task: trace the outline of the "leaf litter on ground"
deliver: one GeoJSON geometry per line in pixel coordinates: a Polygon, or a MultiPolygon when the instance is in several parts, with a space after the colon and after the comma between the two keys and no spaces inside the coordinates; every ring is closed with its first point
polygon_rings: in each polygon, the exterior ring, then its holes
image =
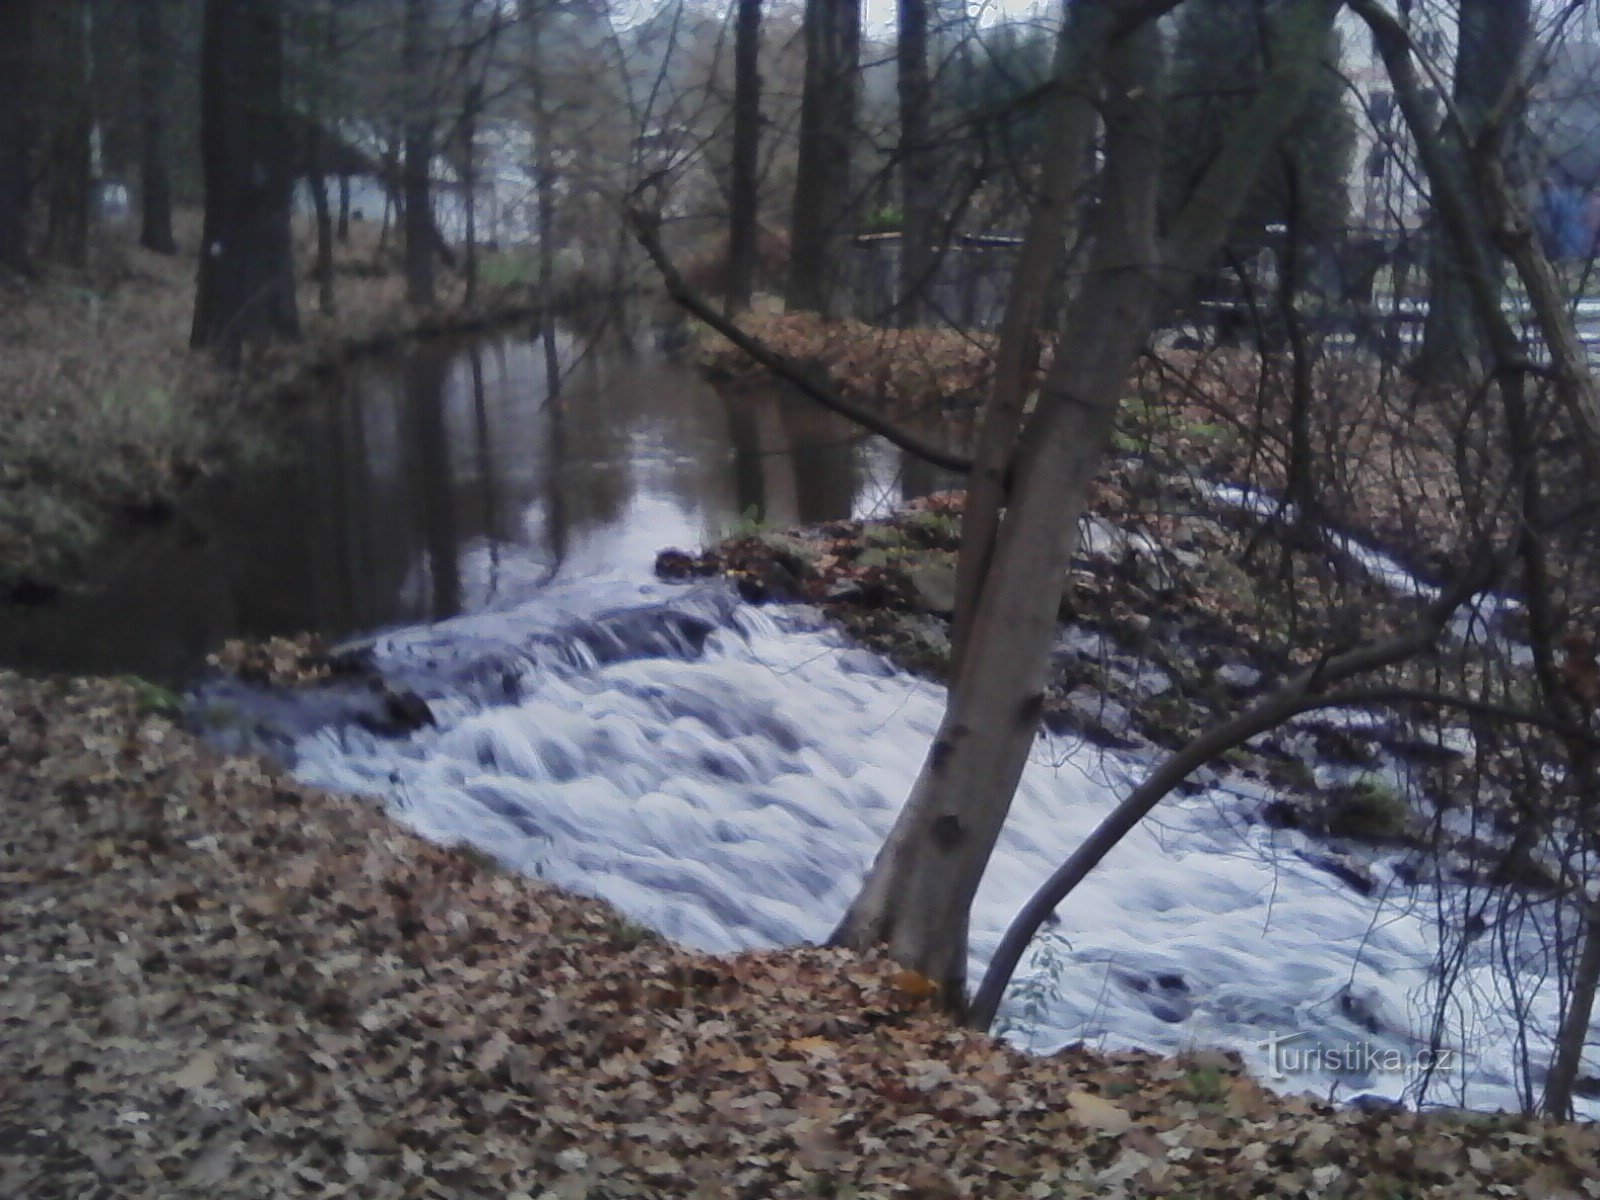
{"type": "Polygon", "coordinates": [[[1172,1058],[1074,1048],[1034,1057],[947,1022],[921,979],[876,956],[810,947],[711,958],[643,937],[610,907],[496,870],[481,854],[421,842],[367,802],[303,789],[256,760],[219,755],[141,704],[137,688],[113,681],[37,681],[0,673],[0,1196],[227,1197],[1080,1197],[1600,1197],[1600,1134],[1593,1125],[1562,1126],[1518,1117],[1359,1111],[1269,1092],[1217,1051],[1172,1058]]]}

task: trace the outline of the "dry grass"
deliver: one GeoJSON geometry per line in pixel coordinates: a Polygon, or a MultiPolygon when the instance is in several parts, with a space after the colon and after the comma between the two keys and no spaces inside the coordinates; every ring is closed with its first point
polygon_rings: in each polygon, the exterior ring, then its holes
{"type": "MultiPolygon", "coordinates": [[[[396,260],[397,242],[381,247],[376,224],[357,222],[337,261],[337,312],[319,312],[315,284],[302,281],[300,301],[305,340],[256,362],[247,381],[226,377],[188,347],[194,288],[194,249],[199,239],[198,213],[179,218],[180,255],[170,259],[140,249],[129,226],[107,232],[97,245],[89,271],[50,273],[35,284],[0,290],[0,599],[20,583],[67,584],[79,575],[95,543],[129,515],[157,513],[173,505],[188,483],[235,467],[271,437],[260,399],[347,346],[416,326],[462,308],[460,281],[442,273],[438,312],[422,317],[406,303],[396,260]]],[[[474,311],[487,312],[508,302],[514,287],[485,295],[474,311]]],[[[298,230],[298,262],[312,262],[310,230],[298,230]]]]}

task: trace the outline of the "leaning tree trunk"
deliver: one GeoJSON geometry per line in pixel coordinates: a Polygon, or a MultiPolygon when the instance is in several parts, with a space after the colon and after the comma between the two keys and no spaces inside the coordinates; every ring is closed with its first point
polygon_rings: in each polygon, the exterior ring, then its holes
{"type": "Polygon", "coordinates": [[[761,88],[759,58],[762,0],[738,0],[736,21],[732,145],[730,169],[728,250],[723,312],[730,317],[748,307],[752,296],[758,253],[759,223],[759,154],[761,111],[761,88]]]}
{"type": "Polygon", "coordinates": [[[804,19],[806,59],[800,119],[797,173],[793,199],[787,305],[792,310],[832,315],[837,303],[848,246],[852,208],[850,161],[857,107],[860,30],[860,0],[807,0],[804,19]]]}
{"type": "Polygon", "coordinates": [[[421,82],[427,61],[428,0],[406,0],[402,44],[402,67],[407,95],[402,176],[404,198],[405,272],[408,299],[414,304],[429,305],[435,301],[435,266],[436,239],[430,187],[434,134],[430,99],[421,82]]]}
{"type": "Polygon", "coordinates": [[[26,234],[31,174],[29,124],[32,37],[34,26],[34,0],[0,0],[0,75],[8,81],[11,92],[8,102],[0,105],[0,283],[6,274],[26,276],[31,273],[26,234]]]}
{"type": "Polygon", "coordinates": [[[201,65],[201,153],[205,192],[205,214],[191,342],[196,348],[212,348],[225,363],[238,364],[244,346],[299,335],[290,222],[293,178],[291,145],[283,98],[284,53],[282,0],[206,0],[201,65]]]}
{"type": "Polygon", "coordinates": [[[1039,330],[1046,316],[1051,280],[1077,228],[1077,208],[1096,122],[1091,100],[1081,81],[1104,51],[1107,14],[1098,9],[1077,9],[1056,40],[1053,71],[1056,82],[1050,103],[1046,154],[999,333],[993,379],[976,438],[962,519],[955,608],[952,623],[952,656],[957,668],[964,657],[977,598],[989,568],[1005,502],[1007,478],[1038,362],[1039,330]]]}
{"type": "Polygon", "coordinates": [[[168,136],[172,66],[165,16],[166,0],[137,0],[141,121],[141,245],[154,252],[173,256],[178,249],[173,232],[168,136]]]}
{"type": "Polygon", "coordinates": [[[1103,108],[1106,131],[1105,164],[1091,273],[1101,286],[1077,298],[1037,408],[1023,435],[1029,451],[1020,468],[948,707],[920,776],[866,883],[833,938],[855,947],[883,943],[898,960],[936,982],[952,1010],[964,1006],[968,915],[976,888],[1000,831],[1036,732],[1061,590],[1078,538],[1078,520],[1110,442],[1123,383],[1149,326],[1159,267],[1154,233],[1159,175],[1161,113],[1147,84],[1154,80],[1160,55],[1155,30],[1147,27],[1110,55],[1110,81],[1103,108]]]}
{"type": "MultiPolygon", "coordinates": [[[[1023,433],[1014,486],[974,608],[969,640],[952,685],[946,713],[906,805],[833,939],[842,945],[884,945],[897,960],[937,983],[946,1006],[958,1012],[965,1006],[966,933],[972,899],[1000,832],[1036,733],[1059,601],[1091,485],[1109,450],[1122,389],[1160,302],[1216,253],[1250,182],[1299,110],[1340,0],[1303,0],[1282,12],[1273,67],[1258,98],[1227,132],[1221,150],[1172,224],[1164,250],[1155,241],[1162,116],[1156,94],[1160,63],[1159,35],[1148,22],[1126,35],[1108,56],[1104,156],[1088,274],[1096,283],[1070,300],[1058,351],[1023,433]]],[[[1080,10],[1127,11],[1117,0],[1077,0],[1080,10]]]]}
{"type": "Polygon", "coordinates": [[[934,234],[937,210],[936,186],[937,162],[930,140],[930,110],[932,93],[928,73],[928,0],[899,0],[898,76],[897,80],[900,123],[899,154],[902,218],[900,248],[898,306],[899,325],[910,328],[923,322],[936,264],[934,234]]]}

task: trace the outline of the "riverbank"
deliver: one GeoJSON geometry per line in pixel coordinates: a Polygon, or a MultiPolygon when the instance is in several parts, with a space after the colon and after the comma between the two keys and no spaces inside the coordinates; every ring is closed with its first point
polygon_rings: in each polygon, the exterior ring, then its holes
{"type": "Polygon", "coordinates": [[[0,847],[0,954],[0,1190],[16,1195],[276,1196],[294,1192],[372,1196],[917,1196],[925,1198],[1124,1195],[1385,1197],[1594,1196],[1600,1131],[1499,1116],[1360,1111],[1269,1093],[1219,1053],[1169,1059],[1075,1049],[1035,1058],[947,1025],[930,1011],[921,982],[873,959],[813,948],[712,959],[671,948],[604,907],[495,870],[479,854],[421,843],[366,803],[312,792],[247,759],[222,757],[188,737],[164,713],[170,698],[148,688],[106,681],[38,682],[0,672],[0,847]]]}
{"type": "Polygon", "coordinates": [[[198,224],[192,213],[178,224],[183,253],[174,257],[152,254],[134,244],[132,228],[107,231],[86,272],[52,272],[28,286],[7,285],[0,309],[0,580],[0,603],[44,601],[78,582],[102,540],[132,526],[168,520],[195,483],[243,468],[271,450],[282,403],[298,394],[304,384],[351,358],[414,337],[476,329],[537,311],[532,295],[513,263],[485,275],[493,281],[469,307],[458,279],[445,279],[438,306],[422,312],[406,304],[392,246],[380,245],[377,227],[357,221],[336,259],[336,310],[321,311],[314,281],[303,280],[300,307],[305,336],[300,343],[276,348],[241,377],[226,376],[188,348],[198,224]]]}

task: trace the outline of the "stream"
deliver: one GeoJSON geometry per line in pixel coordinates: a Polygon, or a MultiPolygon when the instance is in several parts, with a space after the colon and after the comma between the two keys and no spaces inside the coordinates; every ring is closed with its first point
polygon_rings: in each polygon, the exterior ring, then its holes
{"type": "MultiPolygon", "coordinates": [[[[156,531],[106,565],[102,591],[11,623],[0,635],[0,660],[17,666],[192,679],[221,640],[314,630],[363,640],[383,678],[426,699],[436,723],[397,737],[355,721],[338,688],[289,693],[210,679],[196,700],[220,741],[272,750],[305,782],[380,797],[396,818],[433,840],[472,843],[510,867],[604,900],[676,941],[717,953],[824,939],[845,909],[913,781],[942,713],[944,691],[851,644],[803,606],[745,606],[719,584],[663,584],[651,572],[658,549],[695,546],[757,515],[776,526],[880,512],[948,481],[804,402],[775,393],[725,393],[652,352],[593,351],[564,332],[555,346],[565,383],[552,397],[540,341],[530,333],[427,346],[354,369],[307,411],[295,453],[219,490],[207,518],[156,531]]],[[[1403,1096],[1418,1077],[1432,1015],[1436,898],[1404,884],[1380,855],[1370,897],[1318,866],[1312,841],[1254,817],[1270,796],[1248,780],[1213,776],[1211,785],[1168,800],[1065,902],[1032,950],[1000,1016],[1007,1036],[1038,1051],[1081,1040],[1105,1048],[1232,1048],[1273,1086],[1338,1098],[1403,1096]]],[[[1150,757],[1041,734],[972,914],[971,971],[978,975],[1012,914],[1150,766],[1150,757]]],[[[1428,1100],[1516,1108],[1516,1048],[1507,1023],[1491,1005],[1455,1013],[1428,1100]]],[[[1468,963],[1461,986],[1478,995],[1497,988],[1492,963],[1468,963]]],[[[1534,1000],[1534,1021],[1552,1027],[1555,997],[1548,987],[1534,1000]]]]}

